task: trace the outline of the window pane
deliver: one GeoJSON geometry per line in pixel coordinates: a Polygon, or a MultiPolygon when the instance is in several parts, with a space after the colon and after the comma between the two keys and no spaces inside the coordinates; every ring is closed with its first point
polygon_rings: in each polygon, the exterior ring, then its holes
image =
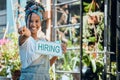
{"type": "Polygon", "coordinates": [[[6,9],[6,0],[0,0],[0,10],[2,10],[6,9]]]}

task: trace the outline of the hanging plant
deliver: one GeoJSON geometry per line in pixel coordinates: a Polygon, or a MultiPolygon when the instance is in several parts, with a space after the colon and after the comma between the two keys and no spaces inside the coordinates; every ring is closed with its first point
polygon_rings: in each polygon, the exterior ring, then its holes
{"type": "Polygon", "coordinates": [[[83,2],[84,7],[84,11],[87,13],[90,12],[94,12],[98,10],[100,10],[101,5],[102,5],[104,0],[92,0],[89,4],[89,1],[83,2]]]}
{"type": "MultiPolygon", "coordinates": [[[[95,1],[97,0],[92,0],[92,1],[87,7],[83,8],[86,9],[88,13],[85,13],[83,17],[83,50],[84,48],[82,61],[83,65],[83,69],[84,69],[85,69],[85,65],[87,67],[89,68],[87,69],[86,70],[86,72],[85,74],[84,72],[84,78],[86,76],[87,76],[88,73],[91,73],[90,77],[89,75],[88,77],[93,80],[95,79],[99,80],[101,76],[104,64],[103,63],[103,55],[97,51],[102,51],[103,49],[103,38],[104,22],[104,16],[103,12],[97,11],[95,10],[99,9],[99,6],[97,2],[95,1]],[[88,72],[87,70],[92,71],[90,72],[88,72]]],[[[84,71],[85,72],[85,71],[85,70],[82,71],[84,71]]]]}

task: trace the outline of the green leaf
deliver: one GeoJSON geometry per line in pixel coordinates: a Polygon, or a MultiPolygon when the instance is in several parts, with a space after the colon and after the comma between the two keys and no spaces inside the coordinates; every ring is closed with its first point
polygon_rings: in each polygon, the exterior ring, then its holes
{"type": "Polygon", "coordinates": [[[89,42],[95,42],[96,40],[96,38],[94,37],[89,37],[89,42]]]}
{"type": "Polygon", "coordinates": [[[92,68],[92,69],[95,74],[96,70],[96,63],[94,59],[91,60],[92,68]]]}

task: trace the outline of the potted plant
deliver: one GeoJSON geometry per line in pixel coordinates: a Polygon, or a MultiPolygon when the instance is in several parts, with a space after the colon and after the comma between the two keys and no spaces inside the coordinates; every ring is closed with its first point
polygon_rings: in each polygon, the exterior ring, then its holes
{"type": "Polygon", "coordinates": [[[14,73],[14,71],[15,73],[17,69],[17,71],[20,70],[20,65],[21,67],[20,60],[20,59],[18,51],[18,37],[17,33],[10,33],[12,34],[8,34],[6,37],[7,40],[9,40],[5,43],[0,45],[0,54],[1,52],[0,57],[0,62],[1,60],[0,65],[1,69],[0,72],[0,76],[2,76],[11,77],[11,79],[14,73]]]}
{"type": "Polygon", "coordinates": [[[86,13],[83,17],[83,56],[82,60],[83,66],[83,74],[84,78],[95,80],[100,80],[102,75],[103,65],[104,67],[103,60],[103,54],[99,52],[102,51],[103,51],[103,38],[104,22],[104,17],[103,19],[104,15],[103,12],[95,11],[97,12],[90,12],[86,13]],[[88,75],[89,73],[89,77],[88,75]]]}

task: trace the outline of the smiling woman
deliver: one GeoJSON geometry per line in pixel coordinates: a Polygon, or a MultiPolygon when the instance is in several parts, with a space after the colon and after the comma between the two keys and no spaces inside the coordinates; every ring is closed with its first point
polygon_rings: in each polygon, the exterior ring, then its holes
{"type": "Polygon", "coordinates": [[[40,28],[41,31],[41,23],[39,15],[38,15],[34,13],[33,13],[29,15],[28,18],[29,21],[27,21],[27,25],[29,25],[27,27],[29,28],[32,34],[36,34],[36,30],[37,32],[40,28]]]}
{"type": "MultiPolygon", "coordinates": [[[[21,27],[18,29],[19,35],[20,33],[19,41],[20,57],[22,66],[20,80],[49,80],[49,67],[50,65],[49,60],[49,56],[45,55],[35,54],[36,50],[36,48],[35,50],[36,46],[35,43],[39,40],[41,39],[38,36],[38,32],[41,31],[41,25],[43,18],[42,14],[44,11],[44,9],[41,4],[38,3],[34,1],[28,1],[26,6],[25,13],[26,27],[24,26],[25,27],[21,27]]],[[[39,35],[41,35],[40,33],[39,35]]]]}
{"type": "MultiPolygon", "coordinates": [[[[40,3],[33,1],[28,1],[26,6],[25,13],[26,13],[25,16],[26,26],[22,27],[21,26],[18,30],[19,36],[20,34],[19,39],[19,50],[22,67],[21,70],[21,75],[20,80],[50,80],[49,74],[49,70],[50,66],[51,65],[56,61],[57,57],[55,56],[51,58],[50,59],[49,55],[41,54],[36,54],[36,43],[41,40],[43,40],[48,41],[46,40],[45,35],[41,34],[42,31],[41,31],[42,26],[41,25],[44,19],[44,16],[43,15],[45,11],[43,7],[40,3]],[[40,35],[44,35],[43,36],[45,37],[43,37],[42,38],[38,36],[40,35]],[[38,34],[39,32],[39,35],[38,34]]],[[[48,49],[48,46],[45,46],[44,48],[45,50],[49,50],[48,49]],[[45,49],[46,47],[47,47],[47,49],[45,49]]],[[[63,46],[63,51],[66,50],[64,44],[63,46]]],[[[41,53],[43,52],[38,52],[41,53]]]]}

